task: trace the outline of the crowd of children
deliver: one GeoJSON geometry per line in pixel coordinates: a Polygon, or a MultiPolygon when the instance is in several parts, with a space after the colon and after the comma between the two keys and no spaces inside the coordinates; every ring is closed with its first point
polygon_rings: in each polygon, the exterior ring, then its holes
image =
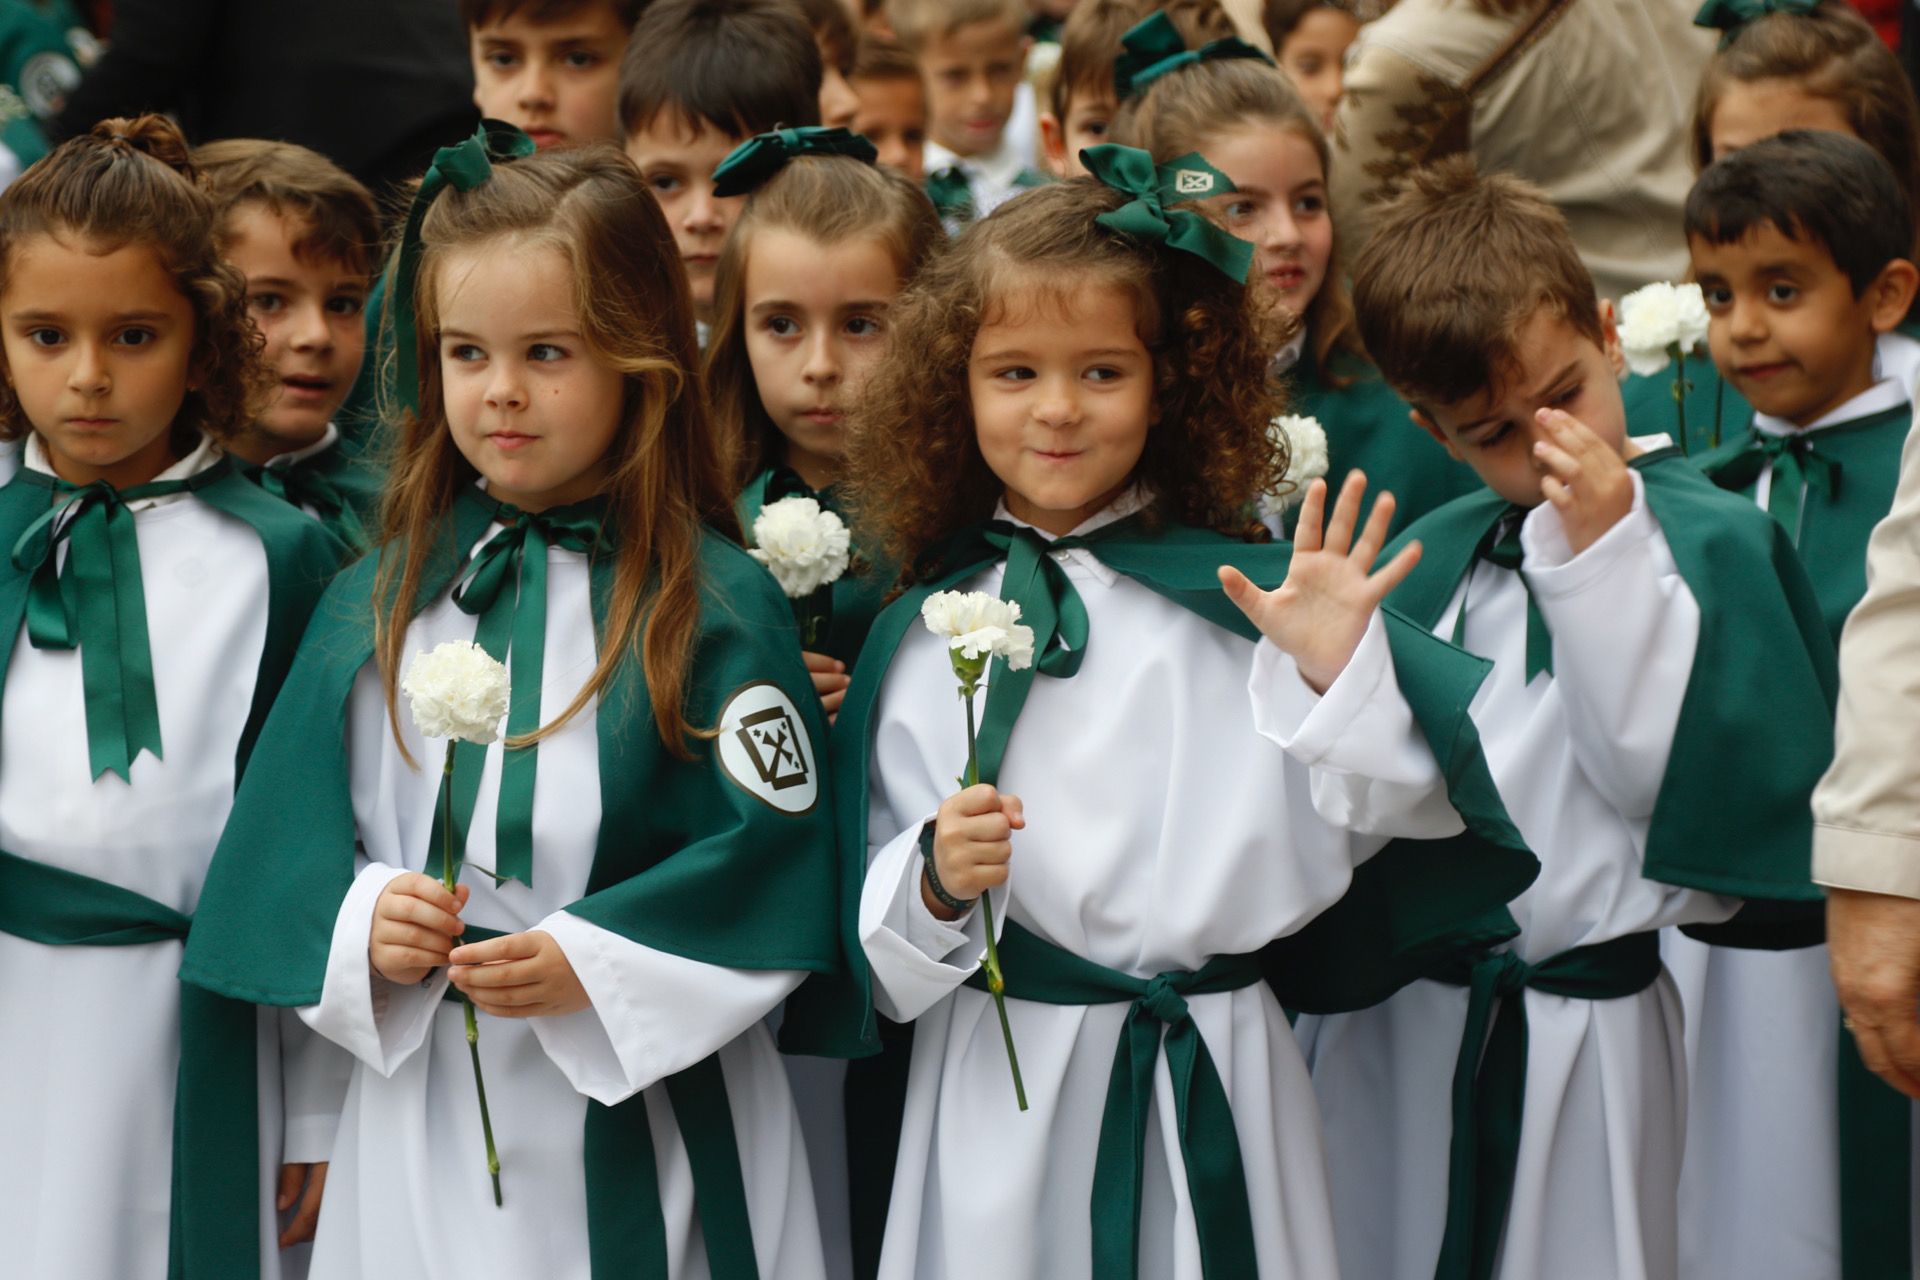
{"type": "Polygon", "coordinates": [[[1230,11],[1217,0],[463,0],[480,122],[405,190],[372,194],[321,154],[274,140],[189,140],[165,117],[113,118],[48,152],[0,194],[0,1056],[0,1273],[65,1280],[422,1277],[1320,1280],[1871,1280],[1919,1273],[1912,1106],[1862,1065],[1828,977],[1809,801],[1833,754],[1837,646],[1894,492],[1920,374],[1920,108],[1893,54],[1841,0],[1713,0],[1698,20],[1725,33],[1697,89],[1684,237],[1706,338],[1659,373],[1626,374],[1632,327],[1542,188],[1458,156],[1408,170],[1350,245],[1335,214],[1342,55],[1376,13],[1331,0],[1230,11]]]}

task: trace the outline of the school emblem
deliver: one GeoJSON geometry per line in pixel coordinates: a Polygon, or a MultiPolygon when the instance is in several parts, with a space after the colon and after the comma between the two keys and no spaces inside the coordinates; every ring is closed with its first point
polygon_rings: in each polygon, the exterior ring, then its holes
{"type": "Polygon", "coordinates": [[[1183,169],[1176,172],[1175,186],[1177,194],[1186,196],[1205,195],[1214,191],[1215,179],[1211,174],[1201,171],[1183,169]]]}
{"type": "Polygon", "coordinates": [[[818,776],[813,747],[800,715],[783,690],[770,682],[755,682],[735,691],[720,714],[717,757],[723,773],[737,786],[774,808],[793,815],[812,810],[818,798],[818,776]]]}

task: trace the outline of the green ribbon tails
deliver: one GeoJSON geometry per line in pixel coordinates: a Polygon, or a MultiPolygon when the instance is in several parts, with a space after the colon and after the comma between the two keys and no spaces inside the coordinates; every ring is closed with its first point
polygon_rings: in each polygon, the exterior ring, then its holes
{"type": "MultiPolygon", "coordinates": [[[[472,558],[453,588],[453,602],[464,612],[478,616],[474,642],[510,669],[510,698],[498,796],[494,879],[532,883],[532,813],[537,767],[537,744],[513,746],[511,740],[539,729],[546,625],[548,549],[555,546],[592,556],[601,546],[605,500],[594,500],[532,514],[501,503],[495,517],[503,525],[472,558]]],[[[450,823],[452,857],[461,857],[484,763],[485,747],[455,741],[452,785],[442,791],[450,823]]]]}
{"type": "Polygon", "coordinates": [[[1768,513],[1788,532],[1795,545],[1799,545],[1804,495],[1809,484],[1817,484],[1830,502],[1839,498],[1843,470],[1840,461],[1818,452],[1819,437],[1811,434],[1775,435],[1756,431],[1750,446],[1715,474],[1716,483],[1731,489],[1746,489],[1755,483],[1763,469],[1771,463],[1772,471],[1767,505],[1768,513]]]}
{"type": "Polygon", "coordinates": [[[26,614],[30,643],[43,651],[80,649],[91,775],[95,780],[109,771],[129,781],[131,765],[144,750],[161,760],[162,744],[138,543],[131,503],[193,490],[226,471],[218,465],[188,479],[156,482],[120,490],[103,481],[78,487],[36,470],[22,470],[18,479],[54,490],[55,505],[26,528],[11,550],[14,568],[31,572],[26,614]],[[69,545],[64,567],[59,564],[58,548],[63,541],[69,545]]]}
{"type": "MultiPolygon", "coordinates": [[[[1541,672],[1552,673],[1552,638],[1544,617],[1522,570],[1523,554],[1519,532],[1528,509],[1510,505],[1475,548],[1475,558],[1512,571],[1518,575],[1527,597],[1526,659],[1525,678],[1529,684],[1541,672]]],[[[1465,598],[1457,614],[1450,639],[1454,645],[1463,647],[1464,628],[1468,610],[1465,598]]],[[[1471,566],[1468,571],[1469,591],[1471,580],[1471,566]]]]}
{"type": "Polygon", "coordinates": [[[756,135],[733,149],[713,171],[713,195],[724,198],[747,195],[766,183],[794,159],[804,156],[843,156],[871,165],[877,163],[878,151],[867,138],[842,127],[827,128],[812,126],[774,130],[756,135]]]}
{"type": "Polygon", "coordinates": [[[1080,157],[1090,173],[1104,185],[1133,197],[1129,203],[1096,217],[1096,223],[1131,239],[1191,254],[1243,285],[1253,260],[1253,245],[1230,234],[1194,210],[1171,207],[1184,202],[1237,191],[1231,180],[1195,152],[1157,166],[1148,152],[1111,143],[1084,149],[1080,157]]]}
{"type": "Polygon", "coordinates": [[[340,486],[323,471],[313,466],[296,464],[256,468],[252,478],[267,492],[297,508],[311,508],[322,522],[337,526],[351,546],[358,548],[372,545],[364,523],[340,486]]]}
{"type": "Polygon", "coordinates": [[[390,298],[393,325],[397,392],[406,407],[419,412],[418,342],[415,328],[417,275],[422,248],[421,234],[425,216],[439,194],[449,186],[464,193],[475,190],[490,178],[494,161],[527,156],[536,149],[532,140],[515,126],[498,120],[483,119],[474,135],[453,146],[440,148],[422,179],[408,213],[397,258],[390,298]]]}

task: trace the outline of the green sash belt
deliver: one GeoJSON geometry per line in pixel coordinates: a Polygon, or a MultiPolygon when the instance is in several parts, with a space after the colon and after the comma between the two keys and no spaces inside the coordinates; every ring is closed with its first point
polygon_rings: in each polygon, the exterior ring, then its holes
{"type": "Polygon", "coordinates": [[[1430,973],[1435,980],[1469,988],[1468,1012],[1452,1086],[1453,1130],[1449,1164],[1449,1193],[1445,1234],[1436,1273],[1437,1280],[1484,1280],[1492,1275],[1512,1195],[1523,1109],[1528,1047],[1528,1027],[1524,996],[1526,990],[1586,1000],[1618,999],[1636,994],[1655,983],[1662,970],[1657,932],[1643,932],[1572,950],[1530,966],[1511,951],[1486,953],[1476,960],[1459,958],[1430,973]]]}
{"type": "MultiPolygon", "coordinates": [[[[258,1213],[257,1106],[255,1075],[256,1014],[253,1007],[185,984],[181,985],[180,1048],[174,1119],[169,1277],[257,1277],[261,1247],[258,1213]]],[[[138,946],[186,939],[191,918],[134,891],[0,850],[0,932],[49,946],[138,946]]]]}
{"type": "MultiPolygon", "coordinates": [[[[590,1268],[594,1276],[629,1276],[641,1280],[665,1280],[669,1273],[666,1227],[660,1199],[656,1161],[643,1091],[610,1108],[589,1099],[584,1135],[584,1163],[588,1193],[590,1268]]],[[[664,1079],[668,1096],[688,1152],[700,1225],[713,1280],[759,1280],[736,1134],[718,1053],[664,1079]]],[[[475,943],[503,936],[501,931],[469,923],[458,942],[475,943]]],[[[458,1007],[461,993],[449,983],[442,1000],[458,1007]]]]}
{"type": "MultiPolygon", "coordinates": [[[[1146,980],[1101,966],[1045,941],[1009,919],[999,942],[1008,998],[1057,1005],[1131,1004],[1116,1049],[1098,1145],[1091,1204],[1094,1280],[1137,1277],[1145,1144],[1156,1063],[1164,1050],[1174,1087],[1177,1127],[1200,1244],[1204,1276],[1217,1280],[1254,1276],[1258,1272],[1247,1187],[1229,1097],[1184,997],[1240,990],[1263,980],[1256,955],[1218,956],[1196,972],[1166,972],[1146,980]]],[[[984,975],[976,972],[966,984],[984,991],[984,975]]]]}

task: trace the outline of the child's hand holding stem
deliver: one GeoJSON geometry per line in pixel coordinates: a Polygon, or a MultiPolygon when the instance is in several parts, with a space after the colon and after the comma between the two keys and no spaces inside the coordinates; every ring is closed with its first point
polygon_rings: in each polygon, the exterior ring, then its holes
{"type": "Polygon", "coordinates": [[[373,970],[393,983],[406,985],[422,981],[433,969],[446,964],[456,937],[466,929],[458,914],[469,899],[470,886],[460,885],[450,892],[439,880],[419,873],[407,873],[394,878],[377,898],[369,938],[369,960],[373,970]]]}
{"type": "MultiPolygon", "coordinates": [[[[1024,828],[1023,802],[1016,796],[1002,794],[986,783],[963,789],[942,803],[936,817],[933,849],[935,869],[944,890],[955,899],[973,900],[989,889],[1007,883],[1012,831],[1024,828]]],[[[937,899],[923,872],[921,887],[922,899],[935,918],[952,921],[960,915],[937,899]]]]}

